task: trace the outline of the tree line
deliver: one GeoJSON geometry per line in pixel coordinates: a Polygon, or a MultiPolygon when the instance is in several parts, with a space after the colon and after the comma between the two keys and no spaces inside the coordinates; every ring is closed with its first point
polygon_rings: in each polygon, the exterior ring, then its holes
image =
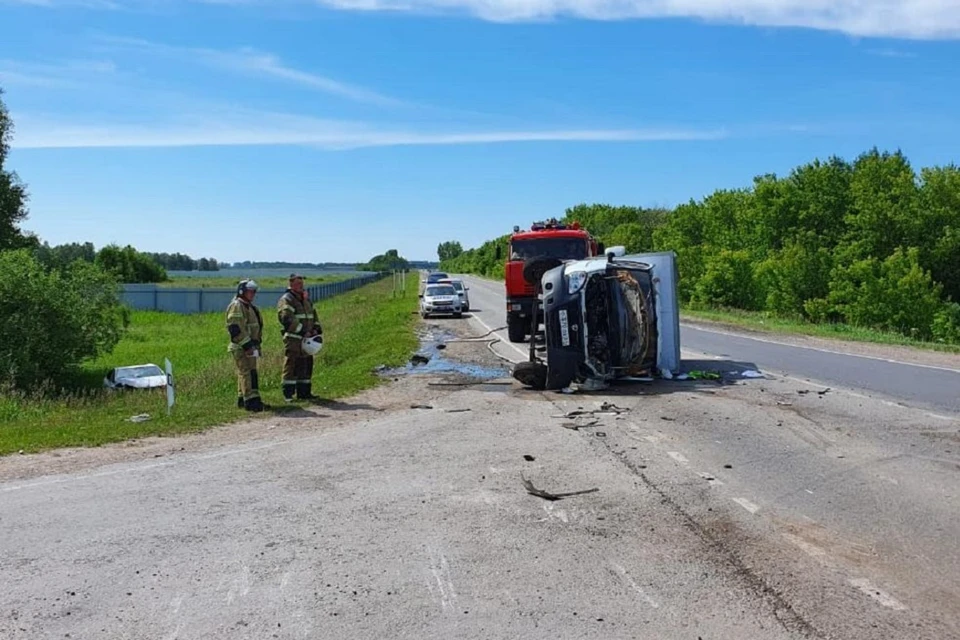
{"type": "MultiPolygon", "coordinates": [[[[582,203],[566,210],[563,221],[577,220],[607,246],[624,245],[628,252],[674,250],[678,258],[680,303],[690,308],[743,309],[816,323],[838,323],[894,332],[917,339],[960,344],[960,168],[953,164],[915,170],[901,151],[883,153],[874,147],[850,161],[835,156],[802,164],[783,177],[772,174],[758,176],[748,188],[723,189],[671,209],[582,203]]],[[[504,265],[495,256],[496,246],[506,247],[507,233],[441,262],[441,269],[502,278],[504,265]]]]}

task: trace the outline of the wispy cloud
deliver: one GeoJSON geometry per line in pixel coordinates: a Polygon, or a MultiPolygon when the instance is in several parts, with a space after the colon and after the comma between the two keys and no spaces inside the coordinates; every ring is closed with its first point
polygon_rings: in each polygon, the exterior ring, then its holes
{"type": "Polygon", "coordinates": [[[916,58],[918,54],[911,52],[897,49],[887,48],[879,48],[875,49],[868,49],[867,53],[874,56],[892,58],[916,58]]]}
{"type": "Polygon", "coordinates": [[[228,51],[199,47],[179,47],[138,39],[108,37],[101,39],[108,45],[136,50],[140,52],[172,57],[203,64],[213,68],[263,78],[270,78],[312,89],[360,103],[389,107],[414,106],[409,103],[365,88],[285,65],[278,56],[248,48],[228,51]]]}
{"type": "Polygon", "coordinates": [[[5,85],[15,85],[57,88],[75,88],[84,86],[96,79],[111,76],[117,71],[116,66],[110,61],[88,60],[75,60],[57,63],[47,63],[29,62],[7,59],[0,59],[0,81],[5,85]]]}
{"type": "Polygon", "coordinates": [[[334,150],[392,146],[488,144],[514,142],[628,142],[717,140],[726,136],[726,131],[676,128],[626,129],[537,129],[479,131],[475,130],[425,130],[401,126],[388,126],[349,121],[331,120],[285,114],[244,111],[230,114],[206,114],[168,119],[162,122],[141,123],[93,122],[69,122],[56,117],[13,114],[18,127],[11,147],[24,149],[115,147],[161,147],[290,145],[316,147],[334,150]]]}
{"type": "MultiPolygon", "coordinates": [[[[266,12],[277,3],[310,4],[347,11],[384,11],[438,14],[471,15],[484,20],[506,22],[548,20],[559,17],[570,17],[592,20],[613,20],[667,18],[685,18],[732,24],[742,24],[767,27],[800,27],[841,32],[860,37],[889,37],[923,39],[960,39],[960,3],[950,0],[270,0],[169,0],[174,3],[194,2],[219,5],[261,5],[266,12]]],[[[149,8],[156,0],[0,0],[0,4],[13,3],[52,7],[65,6],[85,6],[93,8],[149,8]]]]}

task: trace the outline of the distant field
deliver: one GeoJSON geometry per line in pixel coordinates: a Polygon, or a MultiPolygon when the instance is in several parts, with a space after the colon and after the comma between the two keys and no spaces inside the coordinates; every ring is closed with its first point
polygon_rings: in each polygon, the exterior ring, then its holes
{"type": "MultiPolygon", "coordinates": [[[[248,271],[238,270],[222,270],[217,272],[168,272],[171,281],[160,283],[162,287],[219,287],[234,288],[241,279],[254,278],[262,288],[282,288],[287,286],[290,270],[284,270],[255,270],[248,271]]],[[[334,282],[352,278],[363,274],[365,272],[334,271],[318,272],[304,272],[306,285],[334,282]]]]}

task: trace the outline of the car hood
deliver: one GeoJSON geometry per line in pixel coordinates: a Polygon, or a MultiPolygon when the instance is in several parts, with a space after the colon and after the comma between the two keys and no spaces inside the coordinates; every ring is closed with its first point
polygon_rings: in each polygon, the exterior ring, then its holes
{"type": "Polygon", "coordinates": [[[137,388],[147,388],[164,387],[167,383],[167,379],[165,375],[154,375],[156,376],[136,377],[117,377],[113,384],[127,386],[137,388]]]}

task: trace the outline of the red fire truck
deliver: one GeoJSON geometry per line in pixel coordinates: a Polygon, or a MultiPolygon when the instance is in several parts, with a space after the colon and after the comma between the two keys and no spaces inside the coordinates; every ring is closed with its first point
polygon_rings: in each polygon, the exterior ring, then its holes
{"type": "Polygon", "coordinates": [[[605,247],[577,222],[565,224],[553,218],[546,221],[534,222],[528,231],[515,226],[510,237],[505,264],[506,314],[508,336],[511,342],[522,342],[533,328],[533,314],[537,315],[537,323],[542,322],[542,310],[533,284],[526,281],[523,276],[524,264],[531,260],[550,258],[562,260],[580,260],[601,255],[605,247]]]}

